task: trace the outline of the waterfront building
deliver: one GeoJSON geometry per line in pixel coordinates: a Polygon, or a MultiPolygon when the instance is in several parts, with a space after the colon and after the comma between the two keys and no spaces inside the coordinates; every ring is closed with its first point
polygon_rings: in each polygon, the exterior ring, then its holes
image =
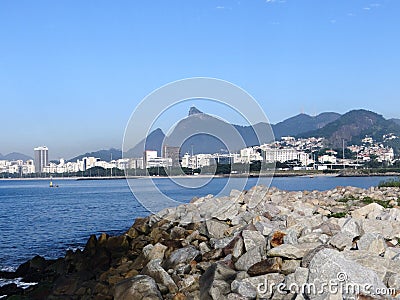
{"type": "Polygon", "coordinates": [[[145,150],[143,156],[144,165],[145,165],[147,169],[148,167],[148,161],[154,158],[157,158],[158,156],[158,152],[154,150],[145,150]]]}
{"type": "Polygon", "coordinates": [[[127,168],[132,169],[144,169],[144,162],[143,158],[130,158],[129,161],[129,167],[127,168]]]}
{"type": "Polygon", "coordinates": [[[263,152],[262,150],[263,157],[265,162],[270,163],[280,162],[282,163],[296,160],[300,162],[304,166],[306,166],[315,161],[309,157],[309,153],[301,152],[293,148],[273,148],[263,147],[263,152]]]}
{"type": "Polygon", "coordinates": [[[153,158],[149,158],[146,162],[146,168],[159,167],[172,167],[172,159],[170,158],[152,157],[153,158]]]}
{"type": "Polygon", "coordinates": [[[39,173],[42,173],[45,166],[46,167],[47,166],[49,162],[48,157],[48,148],[45,146],[40,146],[42,147],[38,147],[34,148],[34,161],[35,171],[39,173]]]}
{"type": "Polygon", "coordinates": [[[35,173],[35,169],[34,162],[33,160],[27,160],[22,166],[22,174],[30,174],[35,173]]]}
{"type": "Polygon", "coordinates": [[[82,170],[85,171],[91,168],[96,166],[96,163],[100,161],[100,158],[92,157],[84,157],[82,160],[82,165],[83,163],[82,170]]]}
{"type": "Polygon", "coordinates": [[[323,155],[318,157],[318,161],[323,164],[323,163],[336,164],[337,162],[337,158],[335,156],[329,155],[323,155]]]}

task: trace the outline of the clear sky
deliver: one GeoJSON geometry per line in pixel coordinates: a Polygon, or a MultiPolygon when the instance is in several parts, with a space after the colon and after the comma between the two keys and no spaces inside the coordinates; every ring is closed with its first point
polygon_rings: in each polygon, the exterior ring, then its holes
{"type": "Polygon", "coordinates": [[[271,122],[275,123],[302,112],[314,115],[326,111],[344,112],[357,108],[373,110],[389,118],[399,118],[400,72],[400,1],[396,0],[243,0],[239,1],[209,0],[83,1],[1,0],[0,8],[0,154],[16,151],[32,155],[34,146],[47,145],[50,149],[50,158],[69,157],[84,152],[113,147],[121,148],[124,128],[135,106],[151,91],[169,82],[188,77],[205,76],[220,78],[238,85],[253,95],[263,108],[271,122]]]}

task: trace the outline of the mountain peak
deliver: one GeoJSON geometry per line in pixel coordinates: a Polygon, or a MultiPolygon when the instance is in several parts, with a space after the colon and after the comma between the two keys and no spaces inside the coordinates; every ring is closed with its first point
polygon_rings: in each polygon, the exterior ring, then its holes
{"type": "Polygon", "coordinates": [[[24,161],[32,159],[33,158],[29,156],[21,153],[15,152],[13,152],[6,155],[2,155],[0,152],[0,160],[7,160],[11,161],[18,160],[22,160],[24,161]]]}
{"type": "Polygon", "coordinates": [[[190,107],[190,108],[188,116],[190,116],[196,114],[202,114],[203,112],[199,110],[194,106],[190,107]]]}

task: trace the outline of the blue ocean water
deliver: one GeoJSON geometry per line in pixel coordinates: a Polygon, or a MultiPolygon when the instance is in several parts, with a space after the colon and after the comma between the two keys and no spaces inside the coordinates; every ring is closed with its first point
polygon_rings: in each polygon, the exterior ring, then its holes
{"type": "MultiPolygon", "coordinates": [[[[122,233],[129,228],[137,217],[145,216],[150,213],[133,195],[126,180],[59,180],[53,181],[59,188],[49,188],[49,182],[44,180],[0,180],[0,269],[11,267],[15,267],[36,255],[40,255],[50,258],[56,258],[64,255],[66,250],[84,246],[90,234],[98,234],[105,232],[113,235],[122,233]]],[[[189,202],[193,197],[210,194],[217,195],[228,182],[228,178],[216,178],[199,188],[192,187],[197,182],[202,180],[190,178],[183,179],[180,183],[191,187],[187,188],[181,186],[166,178],[156,178],[154,179],[131,179],[130,183],[136,192],[140,192],[140,201],[146,200],[146,207],[150,207],[155,210],[165,208],[165,203],[154,190],[153,182],[162,193],[177,201],[176,205],[189,202]]],[[[354,186],[366,188],[377,185],[381,181],[388,178],[378,177],[347,178],[329,177],[295,177],[291,178],[274,178],[271,185],[286,190],[325,190],[340,186],[354,186]]],[[[243,187],[247,189],[258,183],[266,185],[270,184],[270,179],[262,179],[259,183],[257,178],[249,178],[243,187]]],[[[240,179],[236,178],[230,181],[231,185],[220,194],[228,194],[231,188],[235,188],[240,179]]]]}

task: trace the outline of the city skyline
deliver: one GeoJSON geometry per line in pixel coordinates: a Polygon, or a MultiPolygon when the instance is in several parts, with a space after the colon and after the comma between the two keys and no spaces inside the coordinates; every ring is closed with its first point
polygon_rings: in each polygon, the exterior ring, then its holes
{"type": "MultiPolygon", "coordinates": [[[[54,161],[62,159],[71,160],[75,157],[84,155],[92,152],[96,152],[106,150],[106,151],[111,150],[115,150],[122,151],[122,145],[118,145],[114,147],[112,146],[106,146],[100,149],[83,149],[82,152],[75,153],[71,156],[64,156],[59,153],[53,154],[56,153],[51,151],[47,158],[48,161],[54,161]]],[[[46,148],[48,152],[48,146],[37,146],[37,143],[31,147],[30,152],[25,153],[19,152],[14,150],[8,153],[4,153],[0,151],[0,160],[2,155],[4,155],[16,153],[17,155],[21,154],[29,157],[33,160],[35,157],[36,149],[41,148],[46,148]]],[[[168,112],[163,118],[171,118],[170,120],[175,126],[177,121],[174,121],[172,117],[173,117],[182,112],[178,110],[174,109],[174,110],[168,112]]],[[[164,128],[156,127],[152,129],[155,130],[155,128],[160,129],[165,133],[168,131],[164,128]]],[[[164,123],[162,122],[155,122],[156,125],[161,125],[164,123]]],[[[287,119],[280,122],[288,121],[289,118],[287,119]]],[[[239,122],[231,124],[240,124],[240,120],[239,122]]],[[[182,118],[186,117],[182,114],[182,118]]],[[[220,116],[213,116],[218,118],[220,116]]],[[[41,145],[47,145],[46,143],[41,145]]],[[[205,113],[209,115],[206,111],[205,113]]],[[[304,113],[299,113],[302,114],[304,113]]],[[[255,124],[250,124],[253,125],[255,124]]]]}
{"type": "MultiPolygon", "coordinates": [[[[397,82],[400,70],[400,41],[396,38],[400,27],[397,14],[400,3],[388,0],[372,1],[337,1],[330,3],[302,1],[271,1],[235,2],[222,0],[185,3],[179,1],[121,2],[116,5],[101,1],[94,3],[74,1],[42,1],[28,2],[4,1],[0,3],[0,35],[4,46],[0,50],[0,97],[2,101],[2,124],[8,128],[0,131],[0,152],[4,154],[15,151],[33,156],[32,148],[39,144],[45,144],[61,157],[70,157],[86,151],[115,147],[120,148],[125,127],[131,113],[142,99],[155,89],[169,82],[189,77],[206,76],[227,80],[245,89],[258,101],[273,124],[302,112],[313,115],[326,111],[345,112],[353,109],[362,108],[378,112],[388,118],[397,118],[400,114],[394,104],[398,102],[399,88],[397,82]]],[[[199,107],[211,114],[219,114],[216,110],[199,107]]],[[[186,116],[186,110],[179,117],[186,116]]]]}
{"type": "MultiPolygon", "coordinates": [[[[14,161],[0,160],[0,176],[27,177],[55,174],[68,177],[81,175],[98,176],[112,176],[116,173],[129,175],[129,170],[133,170],[133,175],[146,175],[145,170],[152,174],[156,171],[160,176],[160,169],[172,171],[163,175],[188,173],[188,169],[195,170],[215,175],[216,168],[225,166],[224,172],[232,174],[244,174],[250,172],[250,164],[255,168],[259,164],[260,170],[267,171],[275,168],[282,171],[309,171],[316,170],[320,171],[344,169],[348,167],[355,169],[384,166],[398,167],[400,161],[396,155],[393,148],[376,141],[370,137],[365,137],[360,145],[343,146],[342,157],[338,157],[339,152],[324,146],[324,138],[297,138],[286,136],[279,140],[252,146],[247,146],[237,151],[226,153],[201,153],[195,154],[181,151],[180,147],[163,146],[161,153],[156,150],[145,150],[141,156],[135,157],[123,157],[115,159],[105,160],[95,156],[89,155],[73,161],[60,160],[49,162],[48,157],[49,150],[46,146],[34,147],[35,159],[26,161],[18,160],[14,161]],[[230,170],[226,168],[228,164],[231,168],[230,170]]],[[[399,138],[393,134],[383,136],[386,142],[399,138]]]]}

